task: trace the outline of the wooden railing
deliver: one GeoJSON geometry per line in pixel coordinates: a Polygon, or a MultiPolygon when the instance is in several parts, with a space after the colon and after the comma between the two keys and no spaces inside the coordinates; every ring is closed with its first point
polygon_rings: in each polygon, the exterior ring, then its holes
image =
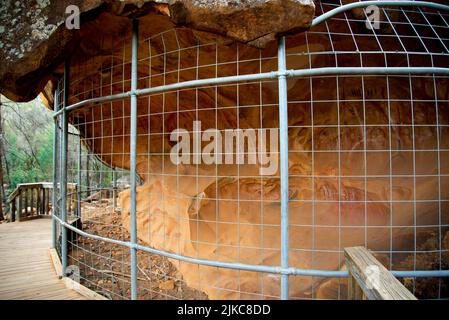
{"type": "MultiPolygon", "coordinates": [[[[49,182],[40,182],[36,183],[31,183],[19,184],[16,188],[10,195],[8,200],[10,211],[10,220],[11,222],[38,217],[43,217],[50,216],[53,205],[52,202],[53,184],[49,182]]],[[[68,212],[75,212],[77,207],[76,205],[77,199],[77,184],[67,184],[68,194],[68,212]]]]}
{"type": "Polygon", "coordinates": [[[389,271],[364,247],[352,247],[350,248],[345,248],[345,263],[349,273],[348,286],[348,299],[353,300],[417,300],[415,296],[389,271]]]}

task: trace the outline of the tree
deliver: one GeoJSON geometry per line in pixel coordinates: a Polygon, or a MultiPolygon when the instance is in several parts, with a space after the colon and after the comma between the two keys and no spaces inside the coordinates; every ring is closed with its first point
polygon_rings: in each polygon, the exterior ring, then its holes
{"type": "Polygon", "coordinates": [[[2,175],[7,182],[9,193],[20,183],[47,181],[51,180],[52,172],[52,137],[54,128],[50,110],[46,109],[38,99],[29,103],[19,104],[3,99],[3,155],[4,168],[6,168],[6,174],[2,175]]]}

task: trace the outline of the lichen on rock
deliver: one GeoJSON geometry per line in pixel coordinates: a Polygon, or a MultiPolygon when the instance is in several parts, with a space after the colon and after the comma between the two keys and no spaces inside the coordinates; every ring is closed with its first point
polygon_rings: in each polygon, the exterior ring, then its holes
{"type": "MultiPolygon", "coordinates": [[[[0,60],[4,63],[0,64],[0,92],[15,101],[27,101],[32,99],[42,90],[49,80],[54,80],[61,75],[56,69],[61,66],[65,58],[78,47],[90,41],[82,31],[85,21],[96,21],[99,16],[106,13],[114,16],[131,18],[155,13],[165,16],[176,25],[209,32],[251,45],[262,47],[274,39],[277,34],[308,28],[313,18],[315,5],[312,0],[248,0],[244,1],[212,0],[93,0],[26,0],[22,1],[12,0],[4,0],[0,10],[0,60]],[[81,30],[69,30],[65,28],[66,8],[70,5],[75,5],[79,7],[81,15],[81,30]]],[[[115,28],[115,25],[103,25],[95,36],[101,37],[102,33],[115,28]]],[[[109,19],[110,23],[115,23],[115,19],[109,19]]]]}

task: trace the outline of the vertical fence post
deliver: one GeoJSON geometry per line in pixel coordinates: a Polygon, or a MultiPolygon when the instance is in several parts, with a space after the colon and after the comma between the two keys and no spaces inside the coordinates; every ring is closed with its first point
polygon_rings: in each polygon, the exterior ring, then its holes
{"type": "MultiPolygon", "coordinates": [[[[67,113],[66,109],[68,101],[69,93],[69,71],[70,66],[68,61],[66,60],[65,64],[64,77],[64,96],[63,101],[62,124],[62,151],[60,179],[61,201],[61,219],[63,222],[67,222],[67,164],[68,142],[68,124],[67,113]]],[[[65,276],[66,271],[67,267],[67,253],[68,249],[67,240],[67,228],[64,226],[62,226],[61,254],[62,266],[62,276],[65,276]]]]}
{"type": "MultiPolygon", "coordinates": [[[[137,88],[137,75],[138,53],[138,43],[139,21],[134,18],[133,23],[132,52],[131,88],[132,93],[131,98],[131,124],[130,145],[131,167],[130,169],[131,173],[130,181],[131,187],[131,204],[130,217],[131,243],[136,245],[137,241],[136,205],[136,178],[137,174],[136,165],[136,155],[137,133],[137,98],[135,91],[137,88]]],[[[131,267],[131,299],[136,301],[137,297],[137,252],[135,247],[131,247],[131,259],[130,263],[131,267]]]]}
{"type": "Polygon", "coordinates": [[[47,213],[46,209],[47,207],[47,189],[43,186],[41,187],[42,201],[42,215],[46,215],[47,213]]]}
{"type": "MultiPolygon", "coordinates": [[[[56,213],[57,199],[57,195],[56,191],[58,187],[57,182],[57,170],[58,160],[57,155],[59,144],[59,116],[54,119],[53,147],[53,179],[52,202],[52,248],[55,249],[56,247],[56,218],[55,220],[56,213]]],[[[54,111],[57,112],[59,107],[59,92],[60,94],[59,81],[54,94],[54,111]]]]}
{"type": "Polygon", "coordinates": [[[81,217],[81,170],[82,160],[81,162],[82,155],[81,157],[82,151],[81,136],[79,133],[78,138],[79,136],[78,152],[77,163],[78,161],[77,168],[77,187],[76,189],[77,195],[76,199],[77,203],[77,217],[81,217]]]}
{"type": "Polygon", "coordinates": [[[10,218],[11,222],[15,222],[16,208],[16,198],[13,198],[11,202],[11,209],[10,218]]]}
{"type": "MultiPolygon", "coordinates": [[[[279,94],[279,119],[280,141],[280,167],[281,189],[281,264],[282,268],[289,268],[289,262],[289,199],[288,160],[288,115],[287,94],[286,63],[285,37],[281,37],[279,41],[278,50],[278,70],[280,74],[278,78],[279,94]]],[[[289,276],[286,274],[282,274],[281,279],[281,299],[287,300],[289,296],[289,276]]]]}
{"type": "Polygon", "coordinates": [[[45,200],[44,209],[44,213],[45,215],[49,215],[49,211],[50,195],[50,189],[48,188],[44,188],[44,194],[45,200]]]}
{"type": "Polygon", "coordinates": [[[37,206],[36,192],[36,188],[32,187],[31,189],[30,187],[30,215],[33,216],[36,208],[37,206]]]}
{"type": "Polygon", "coordinates": [[[16,221],[19,222],[20,222],[23,208],[22,190],[23,189],[19,189],[18,204],[18,210],[16,216],[16,221]]]}
{"type": "Polygon", "coordinates": [[[28,215],[28,206],[29,202],[28,201],[29,194],[29,190],[26,186],[24,189],[24,194],[25,196],[24,201],[25,205],[24,203],[25,209],[25,219],[28,215]]]}
{"type": "Polygon", "coordinates": [[[42,211],[43,205],[42,207],[41,191],[42,191],[41,187],[37,187],[36,190],[36,214],[37,216],[42,215],[42,211]]]}
{"type": "Polygon", "coordinates": [[[45,209],[46,203],[46,190],[42,184],[39,190],[41,198],[41,215],[45,215],[46,213],[45,209]]]}
{"type": "Polygon", "coordinates": [[[113,184],[113,205],[114,211],[117,207],[117,179],[116,168],[113,168],[112,174],[113,184]]]}

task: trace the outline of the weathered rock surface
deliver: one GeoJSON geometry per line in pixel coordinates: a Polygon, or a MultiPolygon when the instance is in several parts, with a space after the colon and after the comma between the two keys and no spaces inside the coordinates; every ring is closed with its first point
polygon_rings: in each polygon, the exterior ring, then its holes
{"type": "MultiPolygon", "coordinates": [[[[380,251],[413,251],[413,223],[432,226],[449,221],[447,210],[438,217],[438,187],[443,199],[449,198],[449,178],[443,175],[439,182],[436,174],[449,172],[447,153],[442,152],[439,167],[436,152],[438,136],[443,150],[448,148],[449,130],[441,126],[439,137],[436,130],[435,93],[440,101],[449,101],[448,78],[413,78],[413,93],[408,78],[390,77],[388,87],[385,77],[365,77],[363,84],[360,77],[335,77],[288,80],[289,113],[290,233],[290,263],[292,267],[334,270],[344,268],[339,250],[347,246],[364,245],[380,251]],[[423,103],[416,103],[412,111],[409,101],[411,94],[423,103]],[[415,185],[412,177],[417,171],[423,175],[415,185]],[[413,209],[414,199],[422,201],[413,209]],[[412,130],[411,123],[421,124],[412,130]]],[[[202,121],[202,131],[211,128],[224,129],[279,128],[277,85],[276,81],[183,90],[138,98],[137,170],[144,183],[137,192],[138,238],[141,243],[165,250],[199,258],[253,264],[280,265],[280,186],[279,171],[269,176],[259,176],[259,165],[174,165],[169,158],[173,144],[168,135],[177,128],[192,130],[192,121],[202,121]]],[[[159,6],[150,3],[139,7],[114,7],[114,2],[106,11],[98,2],[91,2],[96,18],[87,19],[75,37],[60,38],[65,50],[53,49],[61,54],[55,64],[47,69],[35,66],[17,78],[9,66],[9,74],[2,71],[2,87],[23,100],[19,89],[32,88],[26,94],[30,96],[39,91],[35,82],[61,77],[61,63],[68,48],[72,48],[69,105],[89,98],[125,92],[130,89],[130,14],[145,14],[141,18],[138,74],[140,88],[204,78],[271,71],[277,68],[276,44],[271,41],[276,33],[296,28],[283,18],[275,23],[281,29],[267,30],[258,20],[271,2],[239,3],[235,12],[228,7],[220,7],[219,3],[177,2],[159,6]],[[231,38],[266,46],[262,49],[235,43],[231,38]],[[245,28],[233,24],[247,17],[250,22],[240,21],[245,28]],[[173,30],[179,23],[190,27],[173,30]]],[[[110,166],[129,169],[130,99],[83,108],[70,114],[70,122],[80,130],[84,144],[110,166]]],[[[206,292],[210,298],[240,299],[279,295],[279,276],[198,266],[173,261],[189,286],[206,292]]],[[[303,55],[308,50],[315,52],[332,51],[326,31],[320,34],[298,35],[287,38],[288,69],[335,66],[335,54],[303,55]]],[[[291,297],[334,297],[338,281],[290,277],[291,297]]],[[[129,229],[130,193],[121,193],[122,224],[129,229]]],[[[359,55],[338,55],[338,66],[360,66],[359,55]]],[[[384,57],[379,55],[363,56],[365,65],[384,66],[384,57]]],[[[448,125],[449,111],[447,104],[439,103],[439,123],[448,125]]],[[[331,45],[346,49],[354,47],[352,37],[341,37],[331,45]]],[[[358,44],[374,51],[378,49],[375,39],[367,37],[358,44]]],[[[405,55],[391,55],[392,66],[406,66],[405,55]]],[[[285,7],[276,8],[277,16],[294,11],[290,6],[295,2],[283,2],[285,7]]],[[[388,39],[381,44],[392,51],[399,50],[388,39]]],[[[425,65],[425,56],[412,60],[417,65],[425,65]]],[[[45,92],[51,102],[51,84],[45,92]]],[[[44,47],[42,57],[49,57],[44,47]]],[[[435,59],[435,63],[448,63],[435,59]]]]}
{"type": "MultiPolygon", "coordinates": [[[[415,123],[430,124],[411,130],[412,114],[410,103],[410,84],[408,78],[390,77],[388,91],[386,77],[365,77],[363,85],[360,77],[350,77],[313,79],[313,92],[310,87],[310,79],[292,79],[288,80],[289,116],[290,231],[291,267],[336,270],[344,267],[338,252],[341,247],[363,245],[381,251],[410,249],[410,228],[391,228],[392,221],[395,226],[410,226],[414,224],[412,203],[414,198],[428,200],[427,204],[416,209],[417,221],[424,225],[435,224],[438,210],[433,200],[438,193],[438,179],[429,173],[439,171],[434,151],[437,142],[436,117],[432,104],[415,105],[413,115],[415,123]],[[411,178],[414,156],[417,172],[424,173],[415,187],[411,178]],[[311,91],[315,100],[313,121],[310,109],[311,91]],[[387,96],[403,102],[392,102],[388,111],[387,96]],[[390,189],[389,174],[395,175],[390,189]],[[363,126],[369,124],[364,138],[363,126]],[[362,152],[368,150],[366,163],[362,152]],[[311,131],[311,121],[317,126],[311,131]],[[337,131],[337,124],[345,126],[337,131]],[[365,106],[362,97],[369,100],[365,106]],[[412,152],[413,146],[420,151],[412,152]]],[[[214,128],[221,129],[278,128],[277,82],[241,84],[239,90],[233,85],[187,90],[138,98],[138,112],[137,169],[145,184],[137,189],[138,238],[141,242],[157,248],[204,259],[255,264],[280,265],[280,189],[279,172],[271,176],[259,177],[259,165],[174,165],[170,160],[170,151],[174,144],[168,135],[178,127],[192,131],[192,121],[201,121],[203,130],[214,128]]],[[[210,34],[182,29],[151,38],[151,52],[141,45],[141,57],[152,56],[139,62],[139,85],[147,87],[221,75],[237,75],[237,61],[241,61],[238,70],[242,74],[276,70],[276,45],[271,45],[262,50],[225,42],[209,45],[210,34]],[[181,45],[182,56],[177,56],[178,41],[181,45]],[[215,70],[217,55],[221,66],[215,70]]],[[[113,166],[129,168],[129,121],[129,100],[82,109],[73,114],[72,121],[80,130],[91,149],[113,166]]],[[[190,287],[204,291],[212,299],[257,298],[262,293],[268,296],[279,296],[279,276],[212,268],[173,261],[190,287]]],[[[72,88],[71,104],[86,98],[126,91],[129,85],[129,65],[125,65],[125,79],[121,65],[122,61],[118,53],[113,59],[117,67],[111,67],[111,58],[107,56],[80,65],[73,75],[78,85],[72,88]]],[[[333,298],[339,281],[312,282],[308,277],[290,277],[291,296],[333,298]]],[[[289,54],[301,53],[305,51],[324,52],[331,50],[327,34],[308,34],[288,37],[287,44],[289,54]]],[[[316,67],[333,66],[334,55],[293,56],[288,58],[288,68],[306,68],[311,64],[316,67]]],[[[413,95],[425,101],[432,101],[435,93],[433,78],[413,78],[413,95]]],[[[130,192],[121,194],[122,217],[125,228],[129,228],[130,192]]],[[[449,99],[448,79],[437,79],[436,91],[440,100],[449,99]]],[[[339,59],[339,66],[350,66],[359,63],[352,55],[341,55],[339,59]]],[[[378,55],[364,56],[364,62],[372,66],[384,63],[378,55]]],[[[353,47],[352,38],[340,39],[338,45],[345,48],[353,47]]],[[[449,119],[449,108],[440,106],[440,119],[449,119]]],[[[442,178],[441,187],[445,196],[449,188],[449,179],[442,178]]],[[[403,65],[406,57],[398,56],[391,63],[403,65]]],[[[366,38],[363,45],[367,47],[375,45],[375,39],[366,38]]],[[[445,163],[439,170],[446,173],[449,168],[445,163]]],[[[447,136],[447,130],[439,134],[447,136]]]]}
{"type": "MultiPolygon", "coordinates": [[[[100,26],[94,36],[99,37],[111,30],[120,31],[116,28],[114,18],[102,22],[97,18],[103,13],[108,13],[116,18],[138,16],[154,13],[165,16],[177,26],[188,26],[194,29],[212,32],[242,42],[264,47],[276,34],[308,28],[314,15],[314,5],[312,0],[251,0],[245,1],[207,0],[168,0],[164,1],[132,0],[125,1],[113,0],[27,0],[23,1],[5,0],[0,8],[0,75],[0,92],[15,101],[25,101],[33,99],[44,87],[47,82],[58,77],[53,71],[76,47],[85,46],[92,34],[86,34],[83,29],[86,22],[92,21],[100,26]],[[67,5],[77,5],[80,9],[82,24],[81,30],[68,30],[65,26],[65,20],[69,15],[65,13],[67,5]]],[[[154,23],[147,27],[159,29],[154,23]]]]}

